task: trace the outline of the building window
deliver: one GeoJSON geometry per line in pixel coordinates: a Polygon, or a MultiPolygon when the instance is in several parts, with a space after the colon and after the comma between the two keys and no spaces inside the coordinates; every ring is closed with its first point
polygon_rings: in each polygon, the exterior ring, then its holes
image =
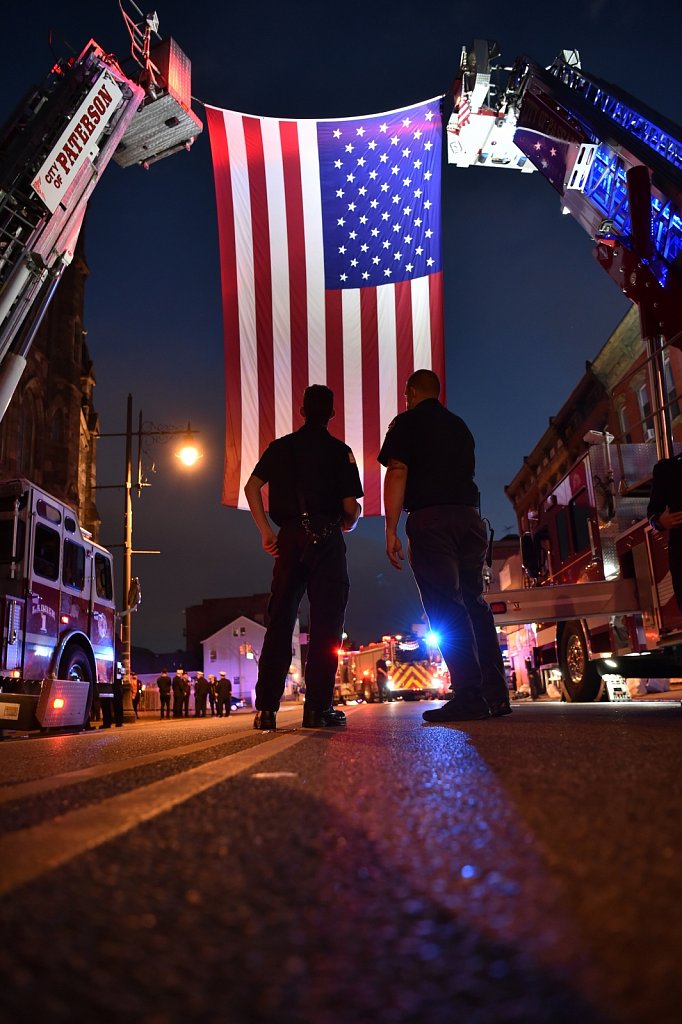
{"type": "Polygon", "coordinates": [[[50,427],[50,440],[55,443],[62,443],[64,440],[64,414],[62,410],[58,409],[53,414],[50,427]]]}
{"type": "Polygon", "coordinates": [[[668,350],[665,350],[662,354],[662,360],[667,409],[668,414],[671,420],[677,417],[680,411],[678,398],[674,379],[668,350]]]}
{"type": "Polygon", "coordinates": [[[623,443],[631,443],[632,439],[626,406],[624,404],[618,408],[618,418],[622,444],[623,443]]]}
{"type": "Polygon", "coordinates": [[[651,404],[646,384],[639,388],[637,394],[643,433],[645,441],[649,441],[654,439],[655,435],[651,404]]]}
{"type": "Polygon", "coordinates": [[[31,477],[33,472],[35,449],[35,416],[33,399],[28,395],[24,395],[19,421],[17,453],[17,470],[20,475],[31,477]]]}
{"type": "Polygon", "coordinates": [[[82,354],[83,332],[80,320],[76,318],[73,325],[73,359],[75,364],[78,365],[82,362],[82,354]]]}

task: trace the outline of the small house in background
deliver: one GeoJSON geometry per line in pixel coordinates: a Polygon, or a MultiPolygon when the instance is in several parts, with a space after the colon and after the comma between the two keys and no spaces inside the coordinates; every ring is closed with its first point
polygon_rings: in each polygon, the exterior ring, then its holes
{"type": "MultiPolygon", "coordinates": [[[[239,616],[202,641],[204,674],[217,676],[223,670],[231,681],[233,694],[253,703],[259,661],[266,630],[264,626],[245,616],[239,616]]],[[[293,634],[291,664],[286,684],[284,699],[294,697],[294,686],[300,684],[302,675],[300,622],[297,618],[293,634]]]]}

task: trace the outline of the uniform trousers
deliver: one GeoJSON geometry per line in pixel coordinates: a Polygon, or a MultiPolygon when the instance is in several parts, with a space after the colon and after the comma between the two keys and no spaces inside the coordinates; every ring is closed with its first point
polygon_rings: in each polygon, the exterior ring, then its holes
{"type": "Polygon", "coordinates": [[[305,678],[305,702],[313,710],[324,711],[332,706],[335,679],[338,663],[338,650],[341,640],[349,591],[349,581],[346,562],[346,546],[340,527],[334,528],[330,535],[313,545],[302,527],[296,522],[283,524],[278,535],[278,556],[275,561],[269,606],[269,623],[261,652],[256,690],[256,709],[278,711],[292,657],[292,635],[302,597],[307,591],[310,607],[309,639],[305,678]]]}
{"type": "Polygon", "coordinates": [[[477,509],[464,505],[440,505],[412,511],[407,518],[408,556],[431,628],[438,633],[440,650],[450,672],[451,688],[456,696],[483,696],[491,703],[508,702],[508,696],[503,661],[492,613],[483,596],[483,569],[487,545],[486,529],[477,509]]]}

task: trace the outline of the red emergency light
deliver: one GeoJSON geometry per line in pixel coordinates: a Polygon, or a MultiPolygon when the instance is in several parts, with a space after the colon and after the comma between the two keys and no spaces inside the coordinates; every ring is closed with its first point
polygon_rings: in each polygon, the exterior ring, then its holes
{"type": "Polygon", "coordinates": [[[498,615],[507,613],[507,603],[503,601],[492,601],[489,605],[493,615],[498,615]]]}

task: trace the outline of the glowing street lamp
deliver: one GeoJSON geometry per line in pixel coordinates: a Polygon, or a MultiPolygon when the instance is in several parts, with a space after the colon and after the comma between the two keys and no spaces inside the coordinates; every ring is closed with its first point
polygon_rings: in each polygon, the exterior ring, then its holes
{"type": "Polygon", "coordinates": [[[188,422],[187,434],[181,448],[176,451],[175,455],[185,466],[190,468],[194,466],[203,456],[193,440],[192,435],[193,433],[188,422]]]}

